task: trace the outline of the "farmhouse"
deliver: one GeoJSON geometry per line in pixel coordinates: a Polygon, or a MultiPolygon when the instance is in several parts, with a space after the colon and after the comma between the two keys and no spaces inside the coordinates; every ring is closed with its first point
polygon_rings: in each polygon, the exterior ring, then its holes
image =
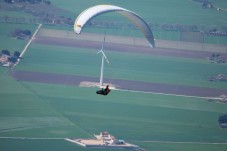
{"type": "Polygon", "coordinates": [[[110,135],[109,133],[105,131],[106,132],[101,132],[100,135],[93,135],[97,138],[96,139],[101,141],[106,144],[112,144],[116,141],[115,137],[110,135]]]}
{"type": "Polygon", "coordinates": [[[3,54],[0,58],[0,62],[2,63],[6,63],[8,60],[8,56],[4,55],[3,54]]]}
{"type": "Polygon", "coordinates": [[[115,137],[111,135],[108,132],[104,131],[106,132],[102,132],[98,135],[94,135],[94,137],[97,139],[71,139],[67,138],[66,140],[77,144],[84,147],[101,148],[117,148],[134,149],[138,149],[139,147],[139,146],[128,143],[122,140],[119,140],[115,138],[115,137]]]}
{"type": "Polygon", "coordinates": [[[10,64],[8,60],[9,56],[7,55],[2,55],[0,58],[0,65],[5,66],[10,66],[10,64]]]}

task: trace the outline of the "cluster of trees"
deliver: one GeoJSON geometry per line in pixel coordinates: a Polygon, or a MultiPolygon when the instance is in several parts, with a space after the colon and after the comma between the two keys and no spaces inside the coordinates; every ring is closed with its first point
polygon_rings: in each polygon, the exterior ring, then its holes
{"type": "MultiPolygon", "coordinates": [[[[35,0],[35,1],[34,5],[33,2],[31,5],[30,0],[28,3],[28,0],[15,0],[16,2],[14,3],[18,3],[21,2],[20,4],[16,5],[6,4],[6,2],[2,8],[5,10],[10,11],[22,11],[29,14],[33,16],[32,18],[18,17],[10,16],[6,15],[4,16],[0,16],[0,22],[4,22],[21,23],[28,23],[35,24],[39,23],[48,24],[57,24],[71,26],[74,24],[74,18],[56,15],[60,12],[65,13],[62,9],[57,8],[51,5],[43,5],[43,3],[48,3],[48,0],[35,0]]],[[[4,1],[9,1],[9,3],[13,0],[6,0],[4,1]]]]}
{"type": "Polygon", "coordinates": [[[203,9],[204,8],[209,8],[210,9],[215,8],[219,11],[222,9],[218,8],[217,8],[208,0],[192,0],[195,1],[199,3],[201,3],[203,9]]]}
{"type": "MultiPolygon", "coordinates": [[[[227,26],[223,26],[221,30],[218,30],[218,28],[216,26],[202,27],[195,25],[176,24],[171,24],[165,23],[161,24],[153,23],[148,23],[148,24],[152,30],[158,30],[175,31],[182,31],[197,32],[201,32],[207,34],[211,34],[223,36],[227,36],[227,26]]],[[[119,28],[124,29],[122,28],[131,29],[136,29],[136,28],[133,24],[125,22],[104,21],[97,21],[91,20],[87,25],[87,26],[100,27],[115,28],[119,28]]]]}
{"type": "Polygon", "coordinates": [[[222,114],[219,118],[219,123],[220,127],[225,128],[227,128],[227,114],[223,115],[222,114]]]}
{"type": "Polygon", "coordinates": [[[227,60],[226,58],[221,56],[221,55],[217,53],[218,54],[214,53],[209,57],[209,61],[210,59],[214,64],[214,62],[219,63],[225,63],[227,60]]]}
{"type": "Polygon", "coordinates": [[[200,3],[209,3],[209,1],[207,0],[192,0],[200,3]]]}
{"type": "Polygon", "coordinates": [[[208,0],[192,0],[202,4],[202,6],[206,6],[211,5],[211,2],[208,0]]]}
{"type": "Polygon", "coordinates": [[[14,51],[14,52],[12,56],[10,55],[10,51],[8,50],[2,50],[1,53],[1,57],[3,55],[7,56],[9,62],[14,63],[16,63],[18,60],[20,56],[20,52],[18,51],[14,51]]]}
{"type": "Polygon", "coordinates": [[[25,30],[19,29],[15,29],[9,34],[13,37],[19,39],[24,39],[31,36],[31,31],[26,29],[25,30]]]}
{"type": "Polygon", "coordinates": [[[32,18],[18,17],[11,17],[6,15],[4,16],[0,16],[0,22],[4,22],[17,23],[25,23],[36,24],[40,23],[47,24],[55,25],[59,24],[57,25],[62,25],[73,26],[74,22],[75,21],[71,18],[66,17],[62,16],[56,16],[47,14],[44,16],[39,16],[38,18],[36,17],[32,18]]]}
{"type": "Polygon", "coordinates": [[[198,26],[194,25],[189,25],[175,24],[162,24],[161,27],[161,29],[165,30],[178,31],[188,31],[195,32],[199,31],[199,30],[198,26]]]}

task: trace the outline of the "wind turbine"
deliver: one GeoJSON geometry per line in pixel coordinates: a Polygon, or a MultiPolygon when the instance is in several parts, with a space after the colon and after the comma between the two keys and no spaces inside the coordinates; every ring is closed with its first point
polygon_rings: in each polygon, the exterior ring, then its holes
{"type": "Polygon", "coordinates": [[[109,62],[104,52],[104,47],[106,34],[105,34],[101,49],[98,53],[97,51],[97,54],[100,53],[102,54],[101,69],[100,78],[100,88],[104,87],[103,86],[103,77],[104,63],[104,58],[109,65],[109,62]]]}

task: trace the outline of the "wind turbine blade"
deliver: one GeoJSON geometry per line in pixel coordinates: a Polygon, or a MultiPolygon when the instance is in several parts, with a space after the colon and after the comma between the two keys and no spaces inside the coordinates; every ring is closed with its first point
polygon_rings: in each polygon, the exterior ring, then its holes
{"type": "Polygon", "coordinates": [[[109,62],[104,52],[102,51],[101,50],[102,54],[106,60],[109,65],[109,62]]]}
{"type": "Polygon", "coordinates": [[[105,54],[103,50],[101,50],[96,53],[97,54],[102,53],[103,58],[104,57],[108,64],[109,64],[109,60],[108,60],[106,55],[105,54]]]}
{"type": "Polygon", "coordinates": [[[103,41],[101,50],[96,53],[97,54],[102,53],[103,58],[104,57],[108,64],[109,64],[109,62],[104,52],[104,47],[106,34],[105,32],[104,40],[103,41]]]}
{"type": "Polygon", "coordinates": [[[102,50],[101,50],[96,53],[97,54],[98,54],[102,52],[102,50]]]}
{"type": "Polygon", "coordinates": [[[105,58],[107,63],[109,64],[109,61],[105,55],[104,58],[105,58]]]}

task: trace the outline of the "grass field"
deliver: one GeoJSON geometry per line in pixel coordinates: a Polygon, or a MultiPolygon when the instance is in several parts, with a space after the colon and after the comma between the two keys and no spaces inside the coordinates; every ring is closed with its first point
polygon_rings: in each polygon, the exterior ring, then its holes
{"type": "MultiPolygon", "coordinates": [[[[226,114],[227,108],[226,104],[211,102],[199,98],[138,93],[132,92],[113,91],[105,97],[94,94],[97,88],[88,88],[75,86],[52,84],[18,81],[9,75],[10,69],[1,67],[0,68],[0,150],[19,151],[17,150],[46,151],[52,150],[61,151],[87,150],[104,151],[117,150],[115,149],[89,149],[80,147],[64,140],[65,137],[74,138],[89,138],[101,131],[108,131],[119,139],[123,139],[129,142],[149,150],[166,151],[211,151],[218,150],[227,151],[227,131],[219,127],[218,122],[218,116],[226,114]]],[[[226,83],[216,82],[215,83],[207,81],[207,77],[221,73],[227,74],[226,64],[212,64],[204,59],[194,59],[163,56],[154,56],[136,53],[116,52],[107,50],[106,53],[111,63],[105,67],[105,77],[121,79],[125,79],[149,82],[170,83],[175,84],[227,89],[226,83]]],[[[37,71],[48,73],[56,73],[74,75],[83,75],[95,77],[99,77],[100,63],[100,56],[96,54],[97,50],[91,49],[47,45],[32,43],[19,63],[13,70],[37,71]]],[[[142,5],[137,11],[137,6],[142,2],[138,0],[131,2],[119,0],[111,1],[98,0],[94,1],[82,0],[78,6],[77,1],[70,0],[66,3],[62,1],[52,0],[52,4],[68,10],[75,14],[92,5],[103,3],[111,3],[119,5],[135,11],[142,15],[149,21],[151,20],[159,23],[176,22],[182,23],[181,20],[185,17],[185,24],[192,24],[199,21],[199,25],[208,25],[212,24],[212,20],[208,20],[208,16],[218,19],[217,26],[221,26],[226,24],[226,16],[225,12],[217,12],[213,10],[207,10],[201,9],[199,5],[190,1],[181,1],[179,10],[173,9],[180,0],[174,0],[165,5],[164,1],[147,0],[143,0],[144,3],[149,3],[151,5],[142,5]],[[204,20],[199,20],[198,14],[204,16],[204,20]],[[167,8],[162,14],[161,6],[167,8]],[[193,11],[194,18],[190,15],[192,7],[193,11]]],[[[37,25],[13,24],[4,24],[0,23],[0,31],[1,49],[8,49],[12,52],[16,49],[22,50],[27,41],[11,39],[8,34],[14,28],[30,29],[34,31],[37,25]]],[[[223,0],[212,1],[219,6],[227,7],[227,4],[223,0]]],[[[135,31],[129,34],[137,34],[135,31]]],[[[110,17],[107,15],[102,18],[110,17]]],[[[112,33],[116,33],[113,29],[112,33]]]]}

